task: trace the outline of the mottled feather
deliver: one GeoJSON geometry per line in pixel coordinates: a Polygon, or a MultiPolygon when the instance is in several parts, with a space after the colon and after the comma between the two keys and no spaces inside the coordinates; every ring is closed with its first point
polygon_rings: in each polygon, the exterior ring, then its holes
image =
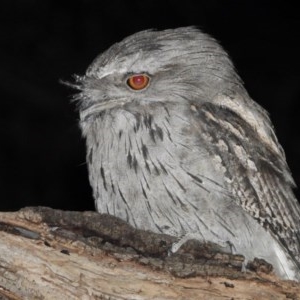
{"type": "Polygon", "coordinates": [[[249,97],[227,54],[214,39],[193,27],[161,31],[144,31],[133,35],[116,44],[94,60],[84,77],[78,77],[75,86],[81,91],[78,95],[82,130],[87,142],[87,163],[97,211],[107,213],[121,218],[138,228],[175,235],[182,240],[190,237],[207,240],[224,245],[230,243],[237,252],[245,255],[246,259],[263,258],[272,263],[276,273],[284,278],[300,280],[300,209],[292,190],[294,183],[287,165],[284,153],[278,142],[267,113],[249,97]],[[146,74],[150,79],[148,87],[140,91],[133,91],[126,83],[128,78],[134,74],[146,74]]]}

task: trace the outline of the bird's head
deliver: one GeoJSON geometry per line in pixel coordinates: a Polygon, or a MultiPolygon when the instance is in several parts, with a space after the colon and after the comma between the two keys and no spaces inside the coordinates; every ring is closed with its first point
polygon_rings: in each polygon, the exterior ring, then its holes
{"type": "Polygon", "coordinates": [[[82,91],[77,97],[80,101],[81,119],[87,120],[92,115],[116,108],[130,110],[143,109],[160,104],[167,104],[184,105],[192,101],[211,101],[219,93],[236,86],[241,86],[240,80],[234,69],[232,64],[226,53],[218,43],[211,37],[192,27],[159,31],[142,31],[126,38],[122,41],[115,44],[102,54],[97,57],[88,69],[85,76],[77,78],[77,87],[82,91]]]}

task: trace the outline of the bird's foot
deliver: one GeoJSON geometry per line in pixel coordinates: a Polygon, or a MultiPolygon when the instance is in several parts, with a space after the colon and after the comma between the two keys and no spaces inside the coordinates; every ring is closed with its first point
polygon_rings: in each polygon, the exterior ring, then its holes
{"type": "MultiPolygon", "coordinates": [[[[182,246],[184,244],[189,240],[193,240],[191,239],[197,240],[203,243],[205,243],[209,240],[206,240],[201,234],[197,233],[187,233],[179,238],[178,241],[174,242],[171,247],[169,251],[169,255],[170,255],[177,252],[182,246]]],[[[215,241],[212,242],[216,244],[220,247],[220,251],[223,252],[227,253],[234,254],[236,253],[236,249],[233,243],[229,241],[224,241],[220,239],[221,240],[215,241]]]]}

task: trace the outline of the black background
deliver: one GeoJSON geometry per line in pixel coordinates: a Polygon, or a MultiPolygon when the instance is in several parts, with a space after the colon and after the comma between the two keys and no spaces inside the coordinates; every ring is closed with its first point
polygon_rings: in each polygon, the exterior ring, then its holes
{"type": "Polygon", "coordinates": [[[230,0],[182,1],[99,1],[77,0],[69,1],[31,0],[25,1],[1,0],[0,9],[0,156],[0,210],[14,210],[29,205],[42,205],[57,208],[77,210],[93,209],[94,205],[89,185],[85,162],[85,146],[78,127],[78,114],[75,110],[75,104],[70,102],[73,91],[59,82],[61,80],[72,80],[73,73],[83,75],[87,67],[96,55],[126,36],[140,30],[151,28],[162,29],[191,25],[195,25],[217,38],[230,54],[251,96],[270,112],[278,137],[286,152],[287,159],[297,184],[300,186],[300,137],[299,133],[300,101],[300,48],[299,39],[300,19],[298,10],[287,1],[234,1],[230,0]]]}

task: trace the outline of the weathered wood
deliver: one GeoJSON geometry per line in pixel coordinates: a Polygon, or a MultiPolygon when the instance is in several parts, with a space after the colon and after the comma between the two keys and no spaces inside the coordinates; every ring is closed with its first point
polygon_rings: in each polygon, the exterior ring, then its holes
{"type": "MultiPolygon", "coordinates": [[[[101,215],[95,212],[75,212],[55,210],[43,207],[31,207],[15,212],[0,212],[0,299],[300,299],[300,284],[290,281],[282,281],[270,274],[240,271],[244,260],[242,256],[222,253],[220,248],[213,244],[190,241],[174,254],[170,254],[171,245],[177,240],[173,237],[137,230],[117,218],[107,215],[101,215]]],[[[270,265],[264,262],[256,261],[251,267],[270,273],[270,265]]]]}

